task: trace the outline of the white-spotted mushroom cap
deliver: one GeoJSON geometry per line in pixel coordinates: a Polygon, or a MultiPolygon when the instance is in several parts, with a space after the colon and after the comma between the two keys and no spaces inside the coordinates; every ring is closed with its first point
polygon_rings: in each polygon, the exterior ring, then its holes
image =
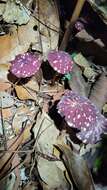
{"type": "Polygon", "coordinates": [[[11,65],[10,69],[11,73],[15,75],[18,78],[23,78],[30,77],[36,73],[40,68],[41,64],[41,60],[38,54],[33,54],[28,52],[26,53],[17,55],[15,59],[12,62],[11,60],[11,65]]]}
{"type": "Polygon", "coordinates": [[[100,140],[101,136],[102,133],[106,131],[107,128],[106,127],[107,122],[105,118],[99,111],[97,108],[88,98],[80,96],[76,93],[72,91],[68,90],[69,91],[66,91],[64,95],[61,99],[57,106],[58,112],[61,116],[65,118],[66,123],[67,121],[68,126],[79,129],[80,131],[81,132],[77,133],[77,137],[85,143],[89,143],[91,144],[95,143],[100,140]]]}
{"type": "Polygon", "coordinates": [[[59,73],[64,74],[69,73],[72,69],[73,65],[73,61],[70,55],[67,53],[63,51],[52,50],[54,51],[50,51],[48,54],[48,60],[52,68],[59,73]]]}

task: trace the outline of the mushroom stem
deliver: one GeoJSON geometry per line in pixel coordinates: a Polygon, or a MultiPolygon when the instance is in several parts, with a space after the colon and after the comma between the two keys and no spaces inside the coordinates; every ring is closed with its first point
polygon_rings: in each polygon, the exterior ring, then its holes
{"type": "Polygon", "coordinates": [[[21,80],[23,78],[19,78],[15,83],[14,85],[16,86],[21,80]]]}
{"type": "Polygon", "coordinates": [[[66,30],[63,38],[61,44],[59,48],[59,50],[65,50],[67,46],[69,39],[69,38],[71,35],[73,28],[74,25],[79,16],[84,4],[86,0],[78,0],[75,8],[70,20],[70,22],[66,30]]]}
{"type": "Polygon", "coordinates": [[[51,81],[51,84],[52,86],[56,84],[54,83],[59,80],[58,79],[61,77],[61,74],[57,72],[56,71],[51,81]]]}

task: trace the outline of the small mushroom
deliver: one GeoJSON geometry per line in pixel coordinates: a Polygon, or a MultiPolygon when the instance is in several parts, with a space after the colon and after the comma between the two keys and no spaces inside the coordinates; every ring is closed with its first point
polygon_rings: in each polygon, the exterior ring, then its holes
{"type": "Polygon", "coordinates": [[[52,68],[56,71],[61,74],[65,74],[70,72],[72,69],[73,65],[73,61],[70,55],[67,53],[63,51],[62,51],[52,50],[54,51],[50,51],[48,54],[48,60],[52,68]]]}
{"type": "Polygon", "coordinates": [[[67,90],[64,95],[61,99],[57,106],[58,112],[63,118],[64,116],[66,123],[67,121],[68,126],[79,129],[81,131],[77,133],[77,137],[82,141],[85,143],[89,143],[91,144],[95,143],[101,139],[101,134],[107,131],[107,122],[106,118],[102,115],[98,109],[88,98],[80,96],[76,93],[72,91],[68,90],[67,90]]]}
{"type": "Polygon", "coordinates": [[[74,62],[73,61],[70,55],[67,53],[63,51],[62,51],[52,50],[54,51],[50,51],[48,54],[48,61],[51,66],[53,69],[54,70],[56,71],[55,74],[52,79],[51,84],[54,84],[57,78],[59,78],[63,75],[68,73],[71,72],[73,65],[74,62]]]}
{"type": "Polygon", "coordinates": [[[41,64],[41,60],[39,54],[35,54],[27,52],[26,53],[17,55],[15,59],[12,62],[11,60],[11,65],[10,69],[11,73],[17,77],[18,78],[23,78],[30,77],[36,73],[40,68],[41,64]]]}
{"type": "Polygon", "coordinates": [[[77,31],[78,32],[79,32],[84,29],[84,25],[81,21],[77,21],[75,24],[75,28],[77,31]]]}

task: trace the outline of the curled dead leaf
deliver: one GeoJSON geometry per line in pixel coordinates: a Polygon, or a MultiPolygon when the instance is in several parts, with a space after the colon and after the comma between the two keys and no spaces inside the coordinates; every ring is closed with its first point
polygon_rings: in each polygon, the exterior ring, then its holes
{"type": "Polygon", "coordinates": [[[24,86],[20,86],[16,85],[15,87],[16,93],[19,99],[22,100],[26,100],[31,99],[32,100],[36,100],[37,96],[36,98],[36,93],[33,92],[28,89],[24,86]]]}

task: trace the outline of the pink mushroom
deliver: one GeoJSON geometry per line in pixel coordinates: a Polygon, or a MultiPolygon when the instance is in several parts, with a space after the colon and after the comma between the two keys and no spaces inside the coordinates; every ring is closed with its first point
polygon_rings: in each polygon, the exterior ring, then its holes
{"type": "Polygon", "coordinates": [[[78,32],[79,32],[84,29],[84,26],[82,22],[78,21],[75,23],[75,27],[78,32]]]}
{"type": "Polygon", "coordinates": [[[79,129],[80,131],[81,132],[77,133],[77,137],[85,143],[89,143],[91,144],[95,143],[100,140],[101,136],[101,134],[105,132],[106,130],[107,121],[103,115],[101,114],[97,108],[88,98],[80,96],[76,93],[72,91],[68,90],[69,91],[66,91],[64,95],[60,101],[57,106],[58,112],[62,117],[65,117],[65,121],[67,122],[68,126],[79,129]]]}
{"type": "Polygon", "coordinates": [[[39,70],[41,65],[41,61],[39,55],[37,54],[33,54],[28,52],[26,53],[17,55],[15,59],[11,62],[12,64],[10,68],[11,73],[15,75],[18,78],[24,78],[29,77],[33,75],[39,70]]]}
{"type": "Polygon", "coordinates": [[[48,54],[48,60],[52,68],[56,71],[61,74],[65,74],[70,72],[72,69],[73,65],[73,61],[70,55],[67,53],[63,51],[62,51],[52,50],[54,51],[50,51],[48,54]]]}

